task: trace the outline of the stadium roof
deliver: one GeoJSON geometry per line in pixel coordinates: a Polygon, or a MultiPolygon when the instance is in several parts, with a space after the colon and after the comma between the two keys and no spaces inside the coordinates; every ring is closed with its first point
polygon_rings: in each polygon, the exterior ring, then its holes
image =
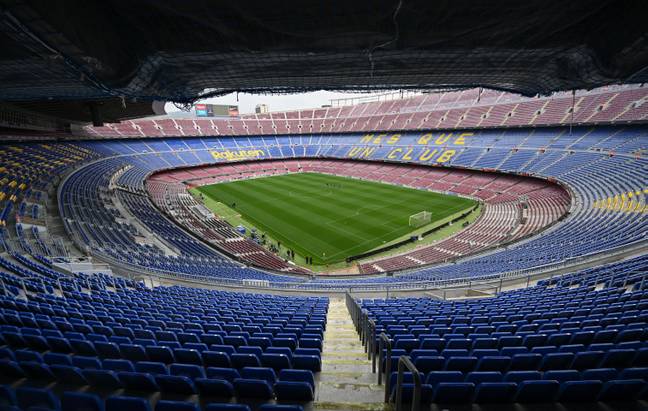
{"type": "Polygon", "coordinates": [[[545,94],[558,90],[585,89],[615,83],[635,83],[648,81],[648,14],[644,1],[576,0],[561,2],[543,0],[439,1],[420,0],[368,1],[339,0],[310,2],[290,0],[272,1],[237,0],[228,2],[156,0],[125,1],[49,0],[3,0],[0,18],[0,101],[28,101],[120,99],[124,102],[163,100],[188,103],[206,94],[219,95],[235,91],[286,93],[321,89],[344,90],[424,89],[478,86],[514,91],[526,95],[545,94]]]}

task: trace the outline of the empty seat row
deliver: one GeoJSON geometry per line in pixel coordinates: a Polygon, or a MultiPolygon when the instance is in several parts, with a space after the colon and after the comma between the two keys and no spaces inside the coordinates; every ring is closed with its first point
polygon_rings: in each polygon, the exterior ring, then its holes
{"type": "MultiPolygon", "coordinates": [[[[609,329],[558,330],[554,332],[548,331],[541,333],[530,331],[511,331],[458,333],[457,330],[452,330],[445,328],[434,329],[410,330],[406,332],[386,333],[392,336],[394,347],[408,350],[420,348],[454,349],[459,348],[501,348],[515,346],[523,346],[529,348],[537,346],[558,346],[570,344],[620,343],[629,341],[644,340],[648,339],[648,322],[638,322],[626,325],[612,324],[609,329]]],[[[377,335],[382,331],[378,328],[377,335]]],[[[596,328],[599,326],[593,326],[589,328],[596,328]]]]}
{"type": "MultiPolygon", "coordinates": [[[[497,351],[483,350],[483,352],[474,352],[470,355],[459,350],[438,354],[434,352],[419,352],[410,357],[418,370],[424,372],[445,370],[466,372],[471,371],[499,371],[504,372],[510,370],[543,370],[574,369],[581,370],[591,368],[606,368],[610,367],[621,369],[629,367],[643,367],[648,366],[648,348],[634,349],[628,348],[626,349],[612,349],[608,351],[580,351],[572,352],[524,353],[509,355],[501,355],[497,351]]],[[[391,358],[392,364],[396,364],[401,356],[408,355],[404,353],[392,352],[391,358]]],[[[386,358],[382,365],[384,371],[386,364],[386,358]]]]}
{"type": "MultiPolygon", "coordinates": [[[[556,380],[560,382],[587,380],[598,380],[605,382],[618,379],[622,380],[627,379],[640,379],[648,382],[648,367],[638,367],[636,368],[628,368],[620,371],[612,368],[605,368],[591,369],[582,371],[574,370],[557,370],[541,372],[539,371],[511,371],[503,373],[498,371],[472,371],[467,373],[463,373],[459,371],[432,371],[428,373],[419,372],[422,381],[427,381],[428,384],[435,385],[441,382],[470,382],[474,383],[487,382],[515,382],[517,383],[528,380],[556,380]]],[[[390,379],[391,385],[395,384],[397,372],[393,372],[390,379]]]]}
{"type": "Polygon", "coordinates": [[[22,329],[21,333],[10,331],[3,331],[0,335],[12,347],[21,348],[25,347],[41,351],[52,350],[57,352],[72,353],[80,350],[96,352],[100,356],[118,355],[119,351],[118,347],[125,345],[137,345],[145,347],[166,347],[170,349],[194,349],[200,351],[204,351],[216,346],[226,346],[236,348],[244,346],[255,346],[263,349],[271,347],[284,347],[289,348],[293,351],[298,348],[312,348],[322,350],[322,341],[320,336],[316,334],[308,335],[302,338],[258,336],[251,337],[247,339],[242,336],[226,336],[210,335],[208,339],[203,337],[202,341],[207,341],[211,343],[199,342],[159,341],[152,339],[139,338],[133,339],[126,337],[115,336],[107,338],[103,335],[97,334],[77,335],[81,333],[64,333],[71,338],[28,334],[22,329]]]}
{"type": "MultiPolygon", "coordinates": [[[[584,380],[560,382],[556,380],[525,380],[518,382],[507,381],[501,382],[439,382],[434,385],[430,384],[430,377],[422,386],[421,395],[421,401],[425,403],[433,402],[442,404],[449,403],[543,403],[563,402],[568,403],[574,402],[584,403],[601,401],[605,402],[634,401],[641,399],[648,399],[648,383],[642,379],[611,380],[606,382],[598,380],[584,380]]],[[[411,382],[411,374],[409,381],[403,385],[403,397],[405,402],[411,402],[414,386],[411,382]]],[[[392,400],[395,395],[395,386],[392,392],[392,400]]]]}
{"type": "Polygon", "coordinates": [[[38,361],[54,361],[71,365],[74,361],[90,357],[96,361],[108,359],[130,361],[152,361],[167,364],[177,363],[198,365],[207,367],[212,366],[241,368],[245,366],[267,366],[279,369],[284,368],[303,368],[318,372],[321,367],[320,350],[315,348],[298,348],[293,351],[287,347],[269,347],[263,350],[259,347],[240,347],[237,352],[230,346],[211,346],[212,350],[200,351],[193,349],[177,349],[173,350],[168,347],[152,346],[145,347],[132,345],[122,345],[95,357],[92,351],[84,350],[79,354],[73,355],[51,352],[45,354],[41,357],[40,353],[28,350],[18,350],[0,349],[0,358],[12,360],[21,358],[38,361]],[[27,352],[35,353],[28,357],[27,352]]]}
{"type": "Polygon", "coordinates": [[[0,363],[0,371],[3,378],[13,381],[26,377],[35,380],[54,381],[71,386],[91,386],[98,388],[115,390],[122,388],[144,392],[158,392],[191,395],[199,393],[204,396],[230,398],[236,396],[270,399],[275,395],[281,399],[299,399],[305,401],[312,400],[315,387],[312,372],[307,370],[281,370],[278,379],[273,368],[247,367],[241,370],[222,368],[208,368],[206,373],[199,367],[183,365],[171,365],[169,372],[161,363],[141,363],[137,370],[104,370],[88,369],[82,370],[76,367],[61,365],[48,366],[40,363],[28,362],[17,365],[11,362],[0,363]]]}
{"type": "MultiPolygon", "coordinates": [[[[149,400],[141,397],[129,397],[123,396],[109,397],[105,401],[93,394],[78,392],[64,392],[60,399],[49,390],[34,388],[19,388],[15,390],[7,386],[0,386],[0,408],[7,411],[35,410],[66,411],[152,411],[153,409],[149,400]]],[[[192,402],[181,401],[159,400],[154,406],[154,411],[201,411],[200,406],[192,402]]],[[[224,403],[209,403],[201,410],[206,411],[252,411],[247,404],[224,403]]],[[[262,404],[257,410],[262,411],[303,411],[303,407],[299,405],[275,404],[262,404]]]]}

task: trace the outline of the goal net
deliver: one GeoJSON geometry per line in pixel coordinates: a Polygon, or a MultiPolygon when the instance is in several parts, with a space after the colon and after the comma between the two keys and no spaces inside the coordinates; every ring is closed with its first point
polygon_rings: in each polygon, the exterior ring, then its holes
{"type": "Polygon", "coordinates": [[[414,214],[409,217],[409,226],[412,227],[420,227],[427,224],[431,222],[432,214],[431,212],[427,211],[423,211],[418,213],[414,214]]]}

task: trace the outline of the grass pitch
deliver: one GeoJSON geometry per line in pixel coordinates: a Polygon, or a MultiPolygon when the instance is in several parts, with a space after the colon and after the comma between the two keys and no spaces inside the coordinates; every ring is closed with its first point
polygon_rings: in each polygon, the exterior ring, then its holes
{"type": "Polygon", "coordinates": [[[255,227],[302,256],[310,256],[317,265],[332,264],[373,249],[396,238],[406,235],[415,230],[408,225],[410,216],[421,211],[432,211],[432,223],[467,209],[477,204],[473,200],[387,184],[315,173],[299,173],[245,180],[199,187],[198,191],[213,200],[228,206],[255,227]]]}

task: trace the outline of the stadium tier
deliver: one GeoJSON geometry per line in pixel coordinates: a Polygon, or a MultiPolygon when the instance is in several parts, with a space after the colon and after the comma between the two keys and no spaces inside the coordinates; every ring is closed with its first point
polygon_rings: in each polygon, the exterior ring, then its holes
{"type": "MultiPolygon", "coordinates": [[[[316,378],[322,367],[321,352],[329,302],[325,297],[287,297],[206,290],[176,286],[149,289],[140,283],[108,275],[54,275],[39,264],[30,281],[18,282],[13,275],[3,274],[3,295],[0,299],[0,380],[13,385],[0,387],[0,405],[5,409],[104,410],[117,410],[127,405],[135,410],[150,410],[150,397],[158,410],[214,410],[240,409],[261,403],[268,410],[277,404],[309,403],[314,397],[316,378]],[[228,408],[234,399],[239,408],[228,408]]],[[[533,287],[500,293],[497,297],[454,302],[425,298],[355,300],[375,324],[374,337],[383,334],[392,344],[384,354],[384,371],[405,356],[414,363],[422,381],[420,401],[447,404],[445,410],[457,403],[500,404],[562,403],[563,408],[578,403],[609,402],[612,409],[636,409],[628,402],[648,398],[648,376],[646,255],[625,261],[541,281],[533,287]]],[[[404,373],[404,401],[412,398],[412,375],[404,373]]],[[[393,392],[397,375],[389,373],[387,392],[393,392]]],[[[370,345],[370,353],[377,354],[375,345],[370,345]]]]}
{"type": "MultiPolygon", "coordinates": [[[[56,383],[59,392],[85,387],[95,392],[117,391],[182,396],[199,394],[204,402],[228,402],[236,396],[238,400],[267,401],[276,397],[277,401],[306,402],[313,400],[314,377],[321,369],[321,350],[329,299],[314,297],[282,297],[201,290],[181,287],[145,288],[140,283],[103,275],[63,280],[57,285],[49,276],[39,276],[46,289],[38,289],[25,300],[21,289],[6,282],[0,300],[1,313],[0,318],[0,381],[24,383],[16,391],[4,386],[0,392],[0,406],[7,410],[16,405],[22,409],[59,409],[59,398],[42,385],[56,383]],[[52,291],[52,286],[61,291],[57,296],[52,291]]],[[[66,393],[61,396],[64,410],[93,409],[104,401],[95,395],[66,393]],[[82,405],[91,400],[91,408],[82,405]]],[[[118,401],[113,398],[106,402],[106,409],[119,409],[110,401],[118,401]]],[[[164,406],[164,400],[157,403],[157,410],[164,406]]]]}
{"type": "MultiPolygon", "coordinates": [[[[568,210],[570,196],[561,187],[543,180],[519,176],[502,175],[464,170],[446,169],[374,162],[321,160],[317,159],[255,162],[219,165],[186,170],[163,172],[152,176],[147,183],[153,201],[170,216],[175,216],[178,210],[183,210],[182,218],[191,218],[192,224],[183,224],[189,227],[202,227],[204,222],[199,222],[201,215],[195,212],[196,202],[187,191],[188,186],[198,186],[242,179],[301,172],[314,172],[406,186],[478,198],[486,207],[481,216],[471,227],[448,239],[397,257],[364,263],[360,267],[361,273],[377,273],[397,270],[446,261],[506,242],[511,242],[534,233],[556,221],[568,210]],[[528,199],[524,212],[527,223],[521,224],[518,218],[521,206],[517,197],[525,195],[528,199]]],[[[235,248],[243,242],[248,247],[238,252],[238,256],[253,264],[264,248],[225,228],[228,232],[224,237],[214,233],[209,234],[221,248],[236,252],[235,248]],[[251,255],[255,248],[260,251],[251,255]]],[[[216,219],[211,219],[210,223],[222,230],[223,223],[216,219]]],[[[207,232],[203,229],[195,233],[204,236],[207,232]]],[[[178,217],[172,217],[182,224],[178,217]]]]}
{"type": "MultiPolygon", "coordinates": [[[[380,356],[379,373],[393,371],[401,356],[413,361],[422,381],[420,397],[422,403],[525,403],[614,401],[646,398],[646,380],[648,376],[648,348],[646,344],[646,310],[648,302],[644,284],[648,257],[642,256],[628,261],[570,274],[563,277],[540,281],[536,286],[502,293],[494,298],[450,302],[427,298],[406,298],[387,300],[372,299],[359,301],[360,306],[375,323],[374,338],[383,335],[392,343],[380,356]]],[[[404,374],[403,396],[411,398],[413,389],[413,377],[410,371],[404,374]]],[[[396,384],[396,372],[385,376],[393,389],[396,384]]]]}
{"type": "Polygon", "coordinates": [[[158,276],[232,284],[257,281],[266,286],[308,289],[342,289],[351,286],[380,287],[408,287],[416,280],[418,286],[496,277],[502,273],[517,273],[563,264],[565,260],[584,259],[630,247],[645,240],[647,223],[646,216],[645,127],[573,128],[515,129],[486,131],[385,134],[207,138],[85,141],[59,144],[18,144],[3,147],[3,225],[11,219],[13,230],[3,230],[3,243],[9,252],[25,252],[43,259],[60,256],[61,242],[33,222],[45,205],[43,187],[69,173],[59,188],[58,202],[66,233],[87,253],[124,268],[158,276]],[[205,219],[195,214],[194,204],[181,182],[196,185],[260,175],[290,173],[299,171],[314,171],[456,194],[481,200],[484,210],[477,222],[445,240],[400,255],[363,260],[360,266],[361,273],[380,275],[363,278],[332,280],[299,275],[308,271],[287,262],[241,236],[218,218],[205,219]],[[187,223],[188,229],[181,228],[171,220],[187,223]],[[386,272],[411,269],[388,277],[386,272]]]}
{"type": "MultiPolygon", "coordinates": [[[[646,129],[641,127],[617,128],[600,128],[567,129],[517,130],[341,136],[331,135],[314,136],[210,138],[83,142],[77,144],[103,158],[77,170],[61,185],[59,202],[68,232],[91,252],[106,259],[163,275],[214,281],[240,283],[244,280],[262,280],[284,287],[340,288],[360,284],[405,284],[412,280],[434,282],[494,276],[504,271],[528,270],[629,246],[646,239],[645,199],[646,181],[644,169],[646,161],[641,154],[645,147],[646,129]],[[362,174],[363,167],[404,167],[384,163],[426,164],[444,167],[411,168],[412,172],[423,169],[436,179],[427,181],[415,176],[391,177],[387,168],[379,177],[392,182],[470,195],[497,203],[501,213],[493,205],[493,218],[505,219],[507,203],[509,210],[520,197],[528,199],[531,219],[527,227],[513,228],[512,235],[522,235],[536,225],[548,224],[558,219],[569,205],[569,213],[558,223],[540,235],[475,258],[464,259],[461,263],[421,269],[401,275],[332,281],[282,275],[243,267],[179,228],[158,211],[146,196],[145,181],[148,175],[166,169],[223,163],[240,171],[247,167],[265,167],[259,160],[295,159],[281,167],[307,167],[311,164],[328,164],[321,158],[333,158],[362,161],[350,169],[362,174]],[[548,181],[498,174],[493,171],[531,175],[548,181]],[[550,186],[550,181],[560,182],[570,193],[571,204],[562,189],[550,186]],[[475,172],[452,170],[457,167],[483,170],[481,176],[475,172]],[[114,199],[101,194],[116,188],[114,199]],[[233,160],[246,160],[246,164],[235,166],[233,160]],[[140,231],[155,233],[148,240],[140,231]],[[379,166],[366,161],[383,161],[379,166]]],[[[440,257],[434,253],[406,259],[417,265],[444,260],[449,254],[455,258],[471,252],[461,248],[461,239],[479,233],[479,224],[451,239],[453,252],[440,257]]],[[[378,272],[405,267],[404,257],[393,258],[363,266],[366,272],[378,272]]],[[[170,176],[186,174],[184,179],[205,178],[217,167],[176,171],[170,176]]],[[[293,271],[277,262],[279,272],[293,271]]],[[[163,175],[150,181],[159,185],[163,175]]],[[[230,253],[246,254],[247,249],[230,253]]],[[[484,215],[485,225],[491,214],[484,215]]]]}
{"type": "Polygon", "coordinates": [[[463,91],[424,94],[416,97],[358,104],[348,106],[246,115],[239,117],[203,119],[141,119],[106,125],[102,127],[85,127],[84,136],[92,138],[108,138],[190,136],[282,135],[308,133],[328,133],[480,128],[519,127],[578,124],[621,124],[648,121],[648,89],[643,85],[630,85],[595,89],[591,91],[579,91],[577,97],[565,92],[546,97],[527,98],[514,94],[489,90],[470,89],[463,91]]]}

